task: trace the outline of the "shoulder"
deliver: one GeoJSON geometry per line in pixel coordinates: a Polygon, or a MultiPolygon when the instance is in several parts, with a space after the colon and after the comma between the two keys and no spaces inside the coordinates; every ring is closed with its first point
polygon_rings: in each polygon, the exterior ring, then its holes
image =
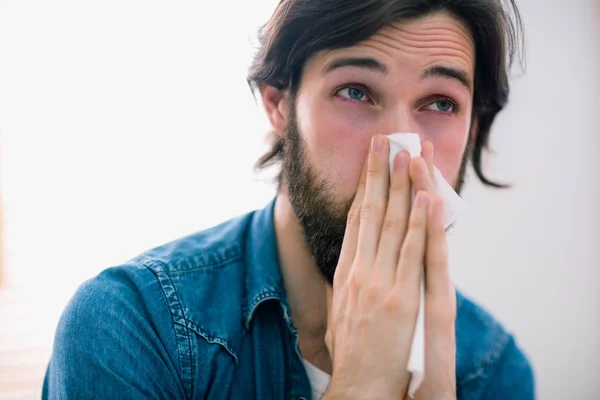
{"type": "Polygon", "coordinates": [[[63,337],[74,331],[83,334],[100,329],[110,329],[115,320],[135,324],[141,319],[149,319],[162,313],[149,312],[155,310],[166,310],[165,303],[160,296],[161,291],[153,274],[141,265],[129,264],[107,269],[81,285],[70,300],[62,314],[56,333],[57,337],[63,337]]]}
{"type": "Polygon", "coordinates": [[[173,320],[211,343],[220,343],[235,359],[238,355],[230,343],[237,343],[241,334],[243,301],[245,279],[246,237],[254,212],[232,219],[200,232],[174,241],[148,251],[130,261],[145,268],[152,273],[161,290],[173,320]]]}
{"type": "Polygon", "coordinates": [[[163,272],[169,274],[184,274],[192,272],[209,272],[216,268],[225,267],[232,263],[241,259],[244,251],[245,237],[254,213],[250,213],[239,217],[233,218],[220,224],[188,236],[170,242],[150,250],[133,259],[133,261],[143,264],[155,272],[163,272]]]}
{"type": "Polygon", "coordinates": [[[158,375],[176,377],[169,386],[152,388],[151,392],[161,394],[163,398],[177,398],[191,394],[192,381],[197,365],[190,348],[209,357],[233,361],[237,355],[231,346],[242,330],[242,311],[241,298],[244,288],[243,280],[244,234],[249,218],[249,214],[148,251],[120,266],[109,268],[80,286],[63,312],[56,331],[53,355],[47,371],[44,389],[46,394],[67,394],[71,390],[85,390],[92,396],[91,390],[106,390],[110,387],[135,397],[140,393],[133,393],[133,388],[146,388],[153,383],[160,383],[151,377],[158,375]],[[95,383],[88,386],[89,380],[78,378],[81,371],[89,371],[88,375],[95,383]],[[138,366],[135,375],[130,372],[132,366],[138,366]]]}
{"type": "Polygon", "coordinates": [[[534,379],[532,367],[527,357],[519,347],[513,335],[506,330],[489,312],[457,291],[457,309],[456,332],[457,354],[456,367],[458,390],[463,393],[464,398],[495,398],[534,399],[534,379]],[[478,392],[480,396],[472,396],[478,392]]]}
{"type": "Polygon", "coordinates": [[[148,379],[155,374],[180,376],[182,364],[176,351],[176,340],[165,302],[161,297],[160,289],[150,271],[140,266],[129,265],[108,269],[82,284],[71,299],[62,314],[56,330],[52,355],[45,378],[43,398],[62,398],[77,396],[93,398],[98,396],[140,398],[145,391],[155,393],[157,397],[181,398],[186,389],[175,380],[162,386],[148,379]]]}

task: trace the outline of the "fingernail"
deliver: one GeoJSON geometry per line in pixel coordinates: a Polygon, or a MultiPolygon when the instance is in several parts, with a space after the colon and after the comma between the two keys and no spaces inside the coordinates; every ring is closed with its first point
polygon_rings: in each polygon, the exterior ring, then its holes
{"type": "Polygon", "coordinates": [[[383,138],[379,135],[377,135],[372,138],[372,152],[374,153],[378,153],[380,152],[383,145],[383,138]]]}
{"type": "Polygon", "coordinates": [[[403,151],[399,152],[395,159],[394,165],[394,169],[395,171],[399,171],[405,168],[407,163],[406,153],[405,155],[403,151]]]}
{"type": "Polygon", "coordinates": [[[423,208],[427,206],[429,199],[426,193],[422,192],[419,192],[417,195],[416,203],[419,208],[423,208]]]}

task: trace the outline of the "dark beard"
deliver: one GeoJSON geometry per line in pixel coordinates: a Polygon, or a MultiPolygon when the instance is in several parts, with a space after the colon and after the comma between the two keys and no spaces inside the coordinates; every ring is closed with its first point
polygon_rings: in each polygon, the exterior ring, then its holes
{"type": "MultiPolygon", "coordinates": [[[[331,285],[339,258],[345,232],[347,216],[354,198],[341,201],[336,199],[331,186],[327,179],[319,177],[310,163],[305,144],[299,132],[295,114],[295,107],[291,107],[290,123],[286,131],[285,140],[283,147],[283,177],[286,184],[289,198],[293,209],[303,229],[306,243],[323,278],[331,285]]],[[[458,194],[463,186],[470,147],[468,143],[457,180],[454,187],[458,194]]]]}

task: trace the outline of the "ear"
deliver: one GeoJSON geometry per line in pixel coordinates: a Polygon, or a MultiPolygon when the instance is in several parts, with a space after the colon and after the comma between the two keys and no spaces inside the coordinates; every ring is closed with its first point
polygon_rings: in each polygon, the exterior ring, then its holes
{"type": "Polygon", "coordinates": [[[267,84],[265,84],[260,87],[261,98],[268,118],[274,131],[281,137],[283,137],[286,127],[288,126],[289,110],[290,103],[289,98],[289,92],[285,90],[281,90],[267,84]]]}

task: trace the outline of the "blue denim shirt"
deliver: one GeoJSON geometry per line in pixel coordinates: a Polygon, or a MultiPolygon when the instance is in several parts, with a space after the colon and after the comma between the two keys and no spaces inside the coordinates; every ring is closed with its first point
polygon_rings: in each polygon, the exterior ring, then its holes
{"type": "MultiPolygon", "coordinates": [[[[120,266],[106,270],[80,287],[64,311],[57,328],[53,352],[44,381],[43,398],[48,399],[295,399],[311,399],[310,384],[302,361],[278,262],[273,216],[274,200],[265,209],[253,212],[199,233],[156,248],[120,266]]],[[[456,331],[457,348],[456,373],[458,399],[534,399],[533,375],[529,363],[512,338],[490,315],[458,293],[456,331]]]]}

